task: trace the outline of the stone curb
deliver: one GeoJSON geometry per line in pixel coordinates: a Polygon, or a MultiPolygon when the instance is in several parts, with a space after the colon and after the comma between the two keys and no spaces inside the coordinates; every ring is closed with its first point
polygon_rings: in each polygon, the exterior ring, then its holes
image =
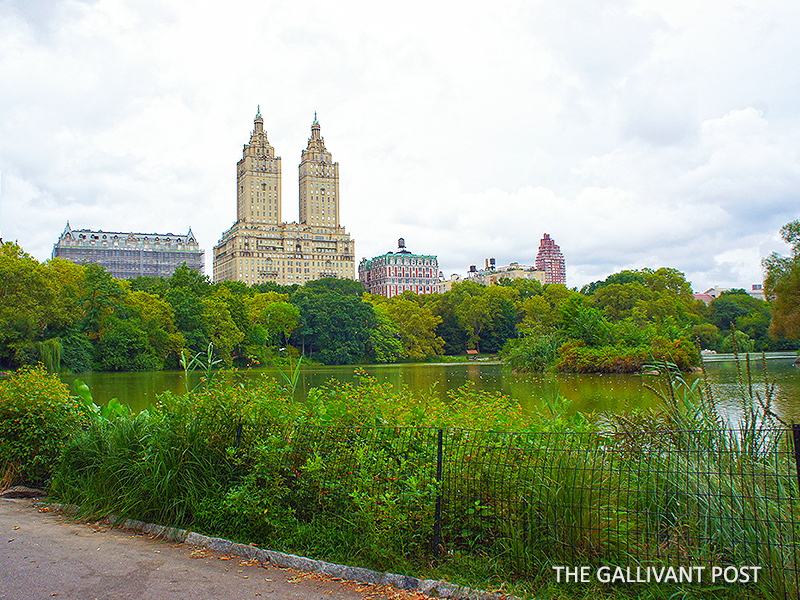
{"type": "MultiPolygon", "coordinates": [[[[114,515],[110,515],[101,520],[109,525],[149,534],[153,537],[187,544],[282,567],[300,571],[324,574],[350,581],[380,585],[388,585],[404,591],[418,591],[428,596],[453,600],[521,600],[515,596],[479,591],[437,580],[421,580],[414,577],[385,572],[380,572],[365,568],[346,566],[275,551],[262,549],[252,545],[237,543],[222,538],[210,537],[190,531],[127,519],[121,519],[114,515]]],[[[42,503],[50,508],[65,513],[77,513],[77,506],[52,503],[42,503]]]]}

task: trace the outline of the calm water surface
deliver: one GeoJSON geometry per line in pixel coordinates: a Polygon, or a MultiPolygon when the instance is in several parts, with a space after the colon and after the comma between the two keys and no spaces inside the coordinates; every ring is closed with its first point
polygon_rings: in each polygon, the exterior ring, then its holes
{"type": "MultiPolygon", "coordinates": [[[[417,392],[428,392],[444,396],[447,391],[471,383],[481,390],[500,392],[517,400],[527,410],[537,410],[545,400],[562,396],[572,403],[571,410],[587,413],[612,412],[620,413],[659,406],[661,400],[643,386],[643,379],[653,380],[636,375],[517,374],[500,364],[475,362],[450,364],[370,365],[363,368],[370,376],[398,387],[405,385],[417,392]]],[[[103,403],[114,397],[138,410],[152,406],[158,393],[169,390],[179,394],[185,390],[182,374],[177,372],[140,372],[136,373],[86,373],[64,378],[68,384],[76,378],[84,380],[92,390],[96,402],[103,403]]],[[[769,381],[774,383],[773,410],[786,421],[800,421],[800,369],[793,367],[791,359],[767,360],[769,381]]],[[[710,363],[706,365],[716,404],[724,414],[737,414],[742,390],[737,384],[737,364],[732,361],[710,363]]],[[[303,400],[311,387],[319,386],[330,379],[354,382],[356,369],[352,366],[340,367],[302,367],[296,397],[303,400]]],[[[764,377],[760,360],[751,364],[755,391],[765,398],[764,377]]],[[[255,379],[264,376],[280,377],[276,369],[262,368],[246,372],[247,376],[255,379]]],[[[744,372],[746,366],[741,362],[740,367],[744,372]]]]}

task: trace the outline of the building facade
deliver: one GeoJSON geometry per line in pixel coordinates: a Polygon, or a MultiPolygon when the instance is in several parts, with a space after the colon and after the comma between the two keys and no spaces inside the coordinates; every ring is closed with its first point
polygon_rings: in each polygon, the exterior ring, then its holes
{"type": "Polygon", "coordinates": [[[256,115],[249,143],[244,145],[243,157],[237,164],[237,220],[222,236],[214,251],[213,263],[214,281],[242,281],[250,285],[272,281],[281,285],[304,284],[311,280],[329,277],[355,279],[355,243],[340,223],[339,184],[339,167],[325,147],[316,114],[306,149],[302,151],[299,169],[299,222],[283,222],[281,194],[281,161],[268,141],[259,109],[256,115]]]}
{"type": "Polygon", "coordinates": [[[559,246],[555,244],[554,240],[550,238],[549,234],[544,233],[540,243],[539,250],[535,262],[536,269],[544,271],[545,275],[545,279],[544,283],[550,284],[551,283],[566,284],[566,276],[565,261],[559,246]]]}
{"type": "MultiPolygon", "coordinates": [[[[693,297],[697,300],[702,300],[707,306],[724,292],[729,291],[734,288],[716,286],[701,293],[695,293],[693,297]]],[[[761,300],[766,300],[765,294],[763,288],[763,284],[752,284],[750,290],[743,288],[739,288],[745,290],[749,296],[761,300]]]]}
{"type": "Polygon", "coordinates": [[[391,252],[369,259],[363,258],[359,265],[359,280],[369,293],[386,297],[392,297],[408,290],[418,294],[437,293],[439,279],[438,260],[435,255],[419,255],[410,253],[406,248],[404,241],[402,237],[398,241],[398,249],[396,253],[391,252]]]}
{"type": "Polygon", "coordinates": [[[496,262],[494,258],[487,258],[485,261],[485,266],[483,270],[479,270],[472,264],[466,278],[486,286],[496,285],[503,279],[508,279],[513,280],[517,279],[534,280],[545,283],[546,272],[533,267],[521,265],[517,262],[513,262],[504,267],[496,267],[496,262]]]}
{"type": "Polygon", "coordinates": [[[150,233],[116,232],[86,230],[72,230],[68,222],[53,250],[52,257],[67,259],[77,264],[97,264],[105,268],[116,279],[128,279],[141,276],[158,277],[170,277],[178,267],[184,264],[202,274],[204,270],[204,251],[200,248],[191,230],[185,235],[150,233]]]}
{"type": "Polygon", "coordinates": [[[443,273],[440,272],[440,277],[437,286],[438,293],[444,294],[452,290],[454,285],[462,283],[462,277],[458,274],[451,274],[450,278],[447,280],[444,279],[443,273]]]}

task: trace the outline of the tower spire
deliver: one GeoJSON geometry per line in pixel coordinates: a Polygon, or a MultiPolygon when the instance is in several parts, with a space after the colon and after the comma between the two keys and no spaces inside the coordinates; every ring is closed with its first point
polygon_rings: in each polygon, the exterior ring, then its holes
{"type": "Polygon", "coordinates": [[[320,126],[317,118],[317,114],[315,110],[314,119],[312,126],[312,135],[311,139],[316,140],[320,139],[320,126]]]}
{"type": "Polygon", "coordinates": [[[254,131],[258,133],[263,132],[263,119],[260,112],[260,105],[257,105],[257,113],[254,120],[254,131]]]}

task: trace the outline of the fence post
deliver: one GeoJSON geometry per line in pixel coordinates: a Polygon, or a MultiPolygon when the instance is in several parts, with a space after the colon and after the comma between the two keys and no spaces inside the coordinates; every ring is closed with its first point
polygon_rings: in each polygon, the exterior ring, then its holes
{"type": "Polygon", "coordinates": [[[795,456],[796,474],[798,481],[798,488],[800,491],[800,424],[792,423],[792,430],[794,449],[795,456]]]}
{"type": "Polygon", "coordinates": [[[236,434],[236,446],[237,450],[240,446],[242,431],[243,426],[242,425],[241,419],[240,419],[237,427],[236,434]]]}
{"type": "Polygon", "coordinates": [[[443,452],[443,430],[438,428],[437,439],[437,463],[436,480],[440,485],[439,493],[436,500],[435,511],[434,536],[433,542],[434,546],[434,556],[437,560],[440,554],[441,536],[441,511],[442,495],[441,486],[442,474],[443,452]]]}

